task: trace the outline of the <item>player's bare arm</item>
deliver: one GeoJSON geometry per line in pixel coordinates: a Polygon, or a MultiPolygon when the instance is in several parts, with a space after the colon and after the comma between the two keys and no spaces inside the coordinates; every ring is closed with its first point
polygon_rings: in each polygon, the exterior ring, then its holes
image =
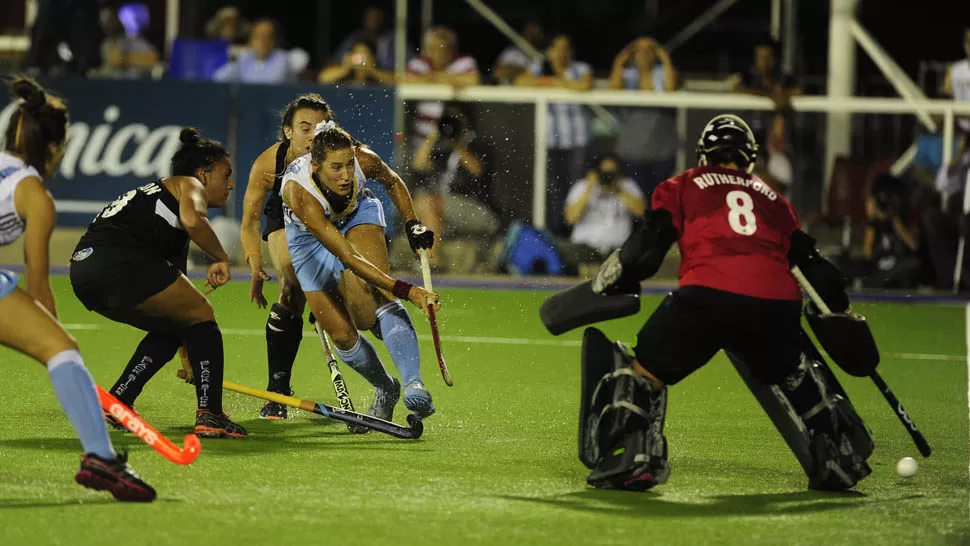
{"type": "MultiPolygon", "coordinates": [[[[298,183],[284,184],[283,195],[284,202],[322,245],[335,255],[344,265],[369,284],[390,292],[394,293],[397,280],[387,275],[360,254],[326,217],[323,207],[304,189],[298,183]]],[[[429,305],[438,306],[437,296],[416,286],[411,286],[407,294],[408,299],[426,313],[429,305]]]]}
{"type": "Polygon", "coordinates": [[[240,236],[246,262],[250,266],[251,272],[250,301],[256,303],[260,308],[265,308],[268,303],[262,292],[263,281],[269,280],[269,276],[262,268],[261,246],[259,232],[262,207],[268,193],[272,190],[274,182],[275,160],[279,143],[264,151],[254,162],[250,172],[249,179],[243,202],[243,212],[240,236]]]}
{"type": "Polygon", "coordinates": [[[393,203],[400,213],[402,220],[406,223],[417,219],[409,191],[400,176],[383,161],[377,153],[365,146],[361,146],[356,149],[357,160],[366,177],[378,181],[386,188],[393,203]]]}
{"type": "Polygon", "coordinates": [[[228,262],[228,256],[217,237],[208,219],[208,201],[205,187],[196,179],[192,177],[173,177],[179,190],[179,214],[182,225],[191,240],[217,262],[228,262]]]}
{"type": "Polygon", "coordinates": [[[249,179],[243,202],[243,213],[241,223],[241,241],[247,262],[254,271],[261,268],[260,238],[259,234],[261,210],[267,194],[272,190],[274,179],[275,159],[279,143],[264,151],[254,162],[250,172],[249,179]]]}
{"type": "Polygon", "coordinates": [[[18,215],[26,222],[24,254],[27,292],[37,300],[53,315],[57,317],[54,297],[50,285],[49,260],[49,241],[54,228],[56,213],[53,198],[38,177],[27,177],[16,188],[14,198],[18,215]]]}

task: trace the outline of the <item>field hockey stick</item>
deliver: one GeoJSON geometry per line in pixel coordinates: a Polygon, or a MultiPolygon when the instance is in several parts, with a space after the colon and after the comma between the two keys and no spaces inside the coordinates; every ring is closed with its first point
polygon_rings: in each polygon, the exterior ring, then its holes
{"type": "MultiPolygon", "coordinates": [[[[341,408],[350,412],[355,412],[354,407],[345,382],[339,370],[336,358],[328,336],[324,329],[319,326],[314,320],[314,328],[317,333],[328,364],[332,383],[336,395],[341,408]]],[[[366,432],[367,430],[348,423],[347,426],[349,431],[356,433],[366,432]]]]}
{"type": "MultiPolygon", "coordinates": [[[[436,320],[436,314],[433,307],[429,306],[428,310],[428,314],[432,335],[434,345],[441,374],[446,385],[450,387],[454,385],[451,375],[447,367],[441,348],[441,343],[436,320]]],[[[429,292],[433,292],[432,285],[430,264],[428,254],[429,251],[425,249],[419,253],[424,284],[424,289],[429,292]]]]}
{"type": "MultiPolygon", "coordinates": [[[[923,457],[929,457],[932,452],[931,447],[895,394],[877,371],[873,371],[869,376],[882,394],[911,437],[914,443],[923,457]]],[[[831,310],[805,276],[798,266],[794,266],[791,271],[802,287],[819,310],[822,316],[831,315],[831,310]]]]}
{"type": "Polygon", "coordinates": [[[199,438],[193,434],[186,435],[184,439],[184,447],[180,448],[146,422],[115,397],[97,385],[97,390],[101,406],[107,412],[119,423],[167,459],[177,464],[184,465],[192,463],[199,455],[201,447],[199,438]]]}
{"type": "Polygon", "coordinates": [[[419,439],[423,433],[423,424],[420,418],[413,414],[407,415],[407,420],[410,427],[403,426],[368,415],[349,411],[321,403],[262,390],[256,389],[225,380],[222,385],[227,390],[296,408],[350,424],[384,433],[401,439],[419,439]]]}

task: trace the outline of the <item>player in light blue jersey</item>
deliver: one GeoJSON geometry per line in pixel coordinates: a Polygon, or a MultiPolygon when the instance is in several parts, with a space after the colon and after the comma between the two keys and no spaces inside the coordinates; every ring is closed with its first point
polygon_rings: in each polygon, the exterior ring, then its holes
{"type": "Polygon", "coordinates": [[[388,374],[369,341],[358,333],[352,307],[361,300],[355,293],[375,287],[384,305],[379,306],[377,313],[380,334],[388,345],[405,382],[405,407],[423,417],[435,412],[431,398],[420,379],[416,337],[409,318],[396,298],[406,298],[423,310],[438,305],[438,297],[420,288],[388,276],[376,264],[369,262],[351,241],[351,233],[370,235],[383,244],[383,231],[386,224],[380,201],[365,189],[354,140],[346,131],[327,120],[316,127],[310,153],[292,162],[282,177],[281,194],[283,198],[287,242],[296,276],[314,315],[334,341],[341,359],[363,376],[376,388],[375,399],[368,413],[390,421],[401,390],[400,382],[388,374]],[[405,345],[413,354],[396,356],[389,340],[391,336],[407,337],[405,345]],[[352,289],[346,288],[345,269],[354,274],[356,282],[352,289]],[[387,301],[398,304],[390,309],[387,301]]]}
{"type": "Polygon", "coordinates": [[[5,148],[0,154],[0,245],[11,244],[23,235],[25,239],[26,290],[18,288],[18,276],[12,271],[0,270],[0,343],[33,358],[45,366],[57,398],[80,439],[84,454],[75,481],[88,488],[110,491],[116,499],[126,501],[152,501],[156,496],[154,489],[138,477],[127,463],[127,456],[115,452],[106,428],[95,384],[84,364],[76,341],[57,320],[55,304],[49,281],[49,244],[55,221],[54,201],[42,182],[55,174],[64,154],[69,112],[63,103],[27,77],[16,77],[11,84],[12,93],[21,99],[5,131],[5,148]]]}

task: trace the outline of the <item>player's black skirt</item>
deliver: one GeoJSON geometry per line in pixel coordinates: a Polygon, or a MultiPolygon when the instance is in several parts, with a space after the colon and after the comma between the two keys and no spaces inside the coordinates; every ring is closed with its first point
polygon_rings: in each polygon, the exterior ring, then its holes
{"type": "Polygon", "coordinates": [[[746,296],[700,286],[687,286],[668,295],[639,332],[635,349],[638,361],[659,379],[669,385],[677,383],[707,363],[721,349],[730,351],[741,357],[756,377],[769,384],[779,383],[799,365],[801,352],[801,301],[773,300],[746,296]]]}
{"type": "Polygon", "coordinates": [[[133,245],[95,245],[78,248],[72,257],[70,265],[70,277],[74,293],[87,309],[99,312],[131,309],[174,283],[185,270],[185,258],[180,258],[177,265],[165,258],[133,245]]]}
{"type": "Polygon", "coordinates": [[[267,200],[263,211],[265,219],[262,234],[262,239],[268,242],[268,236],[274,232],[285,228],[283,213],[283,199],[276,194],[272,194],[267,200]]]}

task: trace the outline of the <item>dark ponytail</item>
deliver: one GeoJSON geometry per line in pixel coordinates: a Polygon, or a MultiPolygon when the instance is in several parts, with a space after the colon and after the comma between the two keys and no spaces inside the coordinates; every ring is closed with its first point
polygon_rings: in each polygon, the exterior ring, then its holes
{"type": "Polygon", "coordinates": [[[202,138],[197,130],[190,127],[182,128],[179,137],[182,144],[173,156],[171,162],[171,175],[176,176],[196,176],[197,171],[210,169],[215,163],[229,156],[228,152],[222,144],[214,140],[202,138]]]}
{"type": "Polygon", "coordinates": [[[305,109],[321,112],[326,116],[326,120],[332,120],[334,117],[334,112],[326,101],[319,94],[311,93],[299,96],[288,104],[285,108],[281,116],[282,120],[279,135],[279,140],[284,141],[288,140],[285,135],[284,127],[291,127],[295,114],[298,110],[305,109]]]}
{"type": "Polygon", "coordinates": [[[63,101],[45,91],[43,87],[27,76],[17,76],[10,84],[11,92],[22,101],[11,117],[5,133],[6,150],[22,157],[25,163],[44,173],[50,154],[50,146],[63,144],[67,135],[68,113],[63,101]]]}

